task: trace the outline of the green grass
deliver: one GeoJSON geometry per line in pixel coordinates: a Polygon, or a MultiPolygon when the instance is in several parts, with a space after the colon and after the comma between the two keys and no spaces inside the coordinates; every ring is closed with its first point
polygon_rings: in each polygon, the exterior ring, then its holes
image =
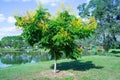
{"type": "MultiPolygon", "coordinates": [[[[57,61],[58,65],[57,63],[57,68],[62,71],[62,70],[70,72],[74,74],[74,76],[69,76],[61,79],[59,78],[55,78],[54,80],[116,80],[120,80],[120,57],[110,56],[83,56],[83,57],[77,60],[78,61],[74,61],[70,59],[57,60],[59,61],[57,61]]],[[[52,79],[45,77],[40,76],[42,75],[37,76],[35,75],[44,71],[53,69],[53,61],[47,61],[45,62],[41,62],[33,64],[28,64],[16,65],[5,68],[0,69],[0,80],[52,80],[54,79],[52,79]]]]}

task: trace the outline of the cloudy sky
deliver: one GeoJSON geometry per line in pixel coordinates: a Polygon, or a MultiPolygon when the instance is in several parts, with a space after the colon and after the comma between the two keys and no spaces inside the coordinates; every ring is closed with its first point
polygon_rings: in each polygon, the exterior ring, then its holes
{"type": "MultiPolygon", "coordinates": [[[[5,0],[0,0],[0,39],[5,36],[7,36],[18,35],[22,33],[22,31],[16,28],[14,24],[15,22],[14,15],[17,13],[22,13],[20,14],[24,13],[29,10],[33,10],[36,9],[36,3],[37,5],[38,0],[5,0]]],[[[41,3],[45,5],[46,9],[47,7],[49,11],[52,15],[56,10],[56,8],[61,4],[59,3],[64,2],[66,6],[67,5],[72,5],[76,12],[78,12],[77,7],[79,4],[86,2],[90,1],[89,0],[39,0],[40,1],[41,1],[41,3]]]]}

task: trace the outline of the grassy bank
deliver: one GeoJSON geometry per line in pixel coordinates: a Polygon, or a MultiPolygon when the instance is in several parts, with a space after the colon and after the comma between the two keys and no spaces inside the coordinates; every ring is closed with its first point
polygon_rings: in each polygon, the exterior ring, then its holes
{"type": "Polygon", "coordinates": [[[0,80],[119,80],[120,78],[120,57],[108,56],[85,56],[81,58],[77,60],[79,61],[74,61],[70,59],[65,59],[56,61],[58,62],[57,67],[60,71],[65,71],[69,72],[73,74],[72,76],[63,77],[59,78],[51,78],[45,77],[40,73],[47,71],[52,70],[53,66],[53,61],[40,62],[38,63],[32,64],[28,64],[16,65],[5,68],[0,69],[0,80]]]}

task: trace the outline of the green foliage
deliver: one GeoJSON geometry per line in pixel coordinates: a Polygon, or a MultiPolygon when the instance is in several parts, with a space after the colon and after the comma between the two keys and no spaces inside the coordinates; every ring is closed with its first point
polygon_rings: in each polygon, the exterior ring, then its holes
{"type": "Polygon", "coordinates": [[[119,29],[120,23],[119,25],[120,17],[120,0],[89,0],[91,1],[87,4],[84,3],[84,4],[78,6],[79,11],[79,15],[85,18],[87,17],[94,16],[95,16],[95,17],[98,22],[98,27],[96,32],[97,36],[96,34],[96,39],[94,40],[101,42],[104,47],[104,48],[107,52],[109,48],[114,48],[112,47],[116,48],[119,47],[120,43],[119,45],[119,38],[118,40],[117,36],[120,35],[120,27],[119,29]]]}
{"type": "Polygon", "coordinates": [[[1,47],[3,48],[7,47],[12,48],[19,48],[19,49],[23,47],[28,46],[24,41],[22,37],[23,36],[18,35],[20,36],[7,36],[2,38],[0,42],[1,42],[1,47]]]}
{"type": "Polygon", "coordinates": [[[23,40],[21,36],[6,36],[8,37],[4,37],[0,40],[2,41],[3,40],[14,40],[12,41],[17,40],[23,40]]]}
{"type": "Polygon", "coordinates": [[[45,10],[47,9],[40,8],[36,10],[34,10],[36,11],[30,14],[27,13],[25,16],[15,16],[17,23],[16,21],[16,25],[22,28],[23,30],[23,34],[22,34],[25,39],[29,44],[33,46],[34,44],[39,42],[43,47],[46,47],[50,49],[50,52],[53,58],[53,53],[55,53],[57,57],[58,58],[59,58],[64,54],[66,54],[66,57],[75,58],[75,59],[80,56],[81,52],[81,49],[80,51],[77,44],[76,46],[76,39],[83,39],[90,36],[90,34],[94,33],[94,31],[96,28],[97,24],[94,18],[95,17],[88,18],[86,22],[84,22],[79,18],[75,17],[77,16],[70,15],[68,11],[64,11],[60,13],[56,17],[51,19],[50,16],[50,14],[45,10]]]}
{"type": "Polygon", "coordinates": [[[44,23],[45,25],[48,20],[49,13],[45,11],[47,10],[42,8],[41,8],[37,10],[35,11],[37,12],[28,12],[27,11],[26,16],[15,16],[16,20],[17,20],[16,25],[23,28],[23,34],[22,34],[25,40],[32,46],[34,46],[32,45],[40,41],[42,36],[43,36],[42,33],[42,26],[44,26],[44,23]]]}
{"type": "Polygon", "coordinates": [[[2,42],[0,40],[0,49],[2,46],[2,42]]]}

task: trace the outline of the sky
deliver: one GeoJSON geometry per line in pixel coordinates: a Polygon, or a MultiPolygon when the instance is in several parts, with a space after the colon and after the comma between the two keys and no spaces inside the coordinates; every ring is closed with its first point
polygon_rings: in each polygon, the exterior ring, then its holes
{"type": "Polygon", "coordinates": [[[90,1],[88,0],[0,0],[0,39],[4,37],[5,36],[11,36],[20,35],[22,32],[23,31],[19,29],[15,26],[15,22],[16,20],[14,19],[14,15],[20,13],[18,14],[22,14],[26,12],[27,11],[31,10],[35,10],[37,7],[37,2],[39,1],[43,4],[45,8],[47,8],[50,13],[53,14],[54,14],[57,8],[60,4],[62,1],[66,6],[68,5],[72,5],[74,9],[76,12],[77,13],[78,13],[77,6],[80,4],[85,3],[90,1]]]}

